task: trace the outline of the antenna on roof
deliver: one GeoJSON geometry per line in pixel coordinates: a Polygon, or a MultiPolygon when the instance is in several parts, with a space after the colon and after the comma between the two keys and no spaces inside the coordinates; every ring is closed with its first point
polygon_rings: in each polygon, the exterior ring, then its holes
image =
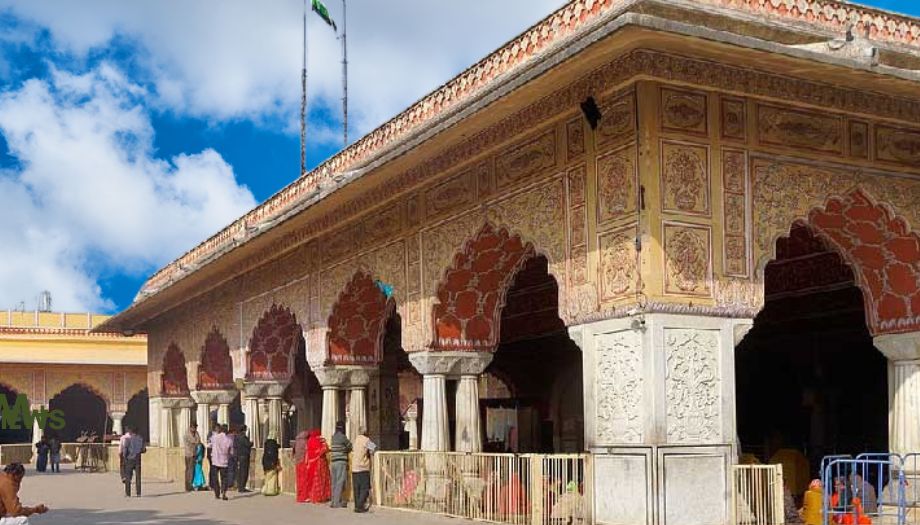
{"type": "Polygon", "coordinates": [[[342,14],[342,24],[343,30],[341,38],[342,44],[342,70],[343,92],[342,102],[343,106],[343,149],[348,147],[348,99],[347,76],[347,52],[346,29],[347,22],[346,9],[346,0],[342,0],[343,13],[342,14]]]}
{"type": "Polygon", "coordinates": [[[307,87],[307,72],[306,68],[307,50],[307,32],[306,34],[307,23],[306,19],[307,15],[307,0],[304,0],[303,21],[303,34],[302,67],[301,87],[302,87],[300,116],[301,132],[300,171],[300,177],[306,173],[306,111],[307,95],[306,91],[307,87]]]}

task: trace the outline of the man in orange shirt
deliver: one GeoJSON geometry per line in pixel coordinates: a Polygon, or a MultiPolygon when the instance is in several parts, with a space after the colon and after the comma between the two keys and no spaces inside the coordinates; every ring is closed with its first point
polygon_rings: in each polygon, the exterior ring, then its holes
{"type": "Polygon", "coordinates": [[[37,514],[43,514],[49,510],[43,503],[33,507],[26,507],[21,505],[18,495],[21,482],[25,474],[25,470],[21,463],[11,463],[4,468],[3,473],[0,477],[0,525],[29,525],[28,515],[37,514]]]}

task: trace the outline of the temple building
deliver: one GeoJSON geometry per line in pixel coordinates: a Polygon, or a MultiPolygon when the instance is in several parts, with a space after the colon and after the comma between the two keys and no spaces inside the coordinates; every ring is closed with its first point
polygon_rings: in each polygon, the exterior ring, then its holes
{"type": "MultiPolygon", "coordinates": [[[[130,337],[109,333],[95,333],[91,331],[110,316],[87,313],[62,313],[46,311],[0,311],[0,393],[12,408],[18,396],[25,395],[32,411],[61,409],[65,426],[58,430],[44,430],[64,442],[73,443],[83,432],[96,435],[100,441],[106,435],[121,434],[125,426],[134,425],[145,436],[148,428],[147,352],[146,337],[140,334],[130,337]]],[[[36,418],[31,426],[18,429],[0,429],[0,443],[36,443],[43,433],[36,418]]]]}
{"type": "Polygon", "coordinates": [[[347,419],[350,434],[364,426],[383,449],[592,453],[595,519],[600,523],[665,525],[730,523],[730,467],[746,457],[766,462],[783,448],[799,452],[814,467],[824,454],[872,451],[916,452],[920,450],[920,250],[914,227],[920,224],[920,20],[838,0],[574,0],[151,276],[132,305],[97,329],[148,334],[151,441],[173,447],[190,422],[217,410],[219,420],[246,420],[256,441],[314,426],[331,435],[336,420],[347,419]]]}

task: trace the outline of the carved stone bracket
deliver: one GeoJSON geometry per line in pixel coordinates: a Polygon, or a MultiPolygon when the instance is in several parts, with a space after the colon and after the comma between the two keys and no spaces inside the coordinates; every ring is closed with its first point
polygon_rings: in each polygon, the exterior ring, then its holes
{"type": "Polygon", "coordinates": [[[371,377],[377,373],[376,367],[372,367],[345,365],[332,365],[330,366],[318,367],[313,370],[321,386],[326,387],[352,388],[365,387],[369,384],[371,377]]]}
{"type": "Polygon", "coordinates": [[[195,401],[189,397],[160,397],[160,403],[162,408],[172,409],[187,408],[193,408],[195,405],[195,401]]]}
{"type": "Polygon", "coordinates": [[[909,333],[880,335],[873,338],[873,343],[889,361],[895,362],[906,361],[920,361],[920,332],[911,332],[909,333]]]}
{"type": "Polygon", "coordinates": [[[237,396],[238,391],[234,389],[229,389],[225,390],[196,390],[191,392],[191,396],[195,403],[212,405],[231,404],[237,396]]]}
{"type": "Polygon", "coordinates": [[[248,398],[260,398],[264,399],[271,398],[280,398],[288,385],[288,381],[251,381],[245,383],[243,390],[244,395],[248,398]]]}
{"type": "Polygon", "coordinates": [[[454,378],[463,375],[480,375],[492,360],[493,354],[489,352],[448,352],[426,351],[424,352],[416,352],[409,355],[410,362],[418,372],[424,375],[443,375],[454,378]]]}

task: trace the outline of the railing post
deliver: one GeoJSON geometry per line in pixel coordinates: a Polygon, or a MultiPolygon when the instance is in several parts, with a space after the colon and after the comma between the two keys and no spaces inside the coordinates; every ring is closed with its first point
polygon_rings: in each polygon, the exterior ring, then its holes
{"type": "Polygon", "coordinates": [[[531,525],[542,525],[544,514],[543,479],[543,455],[534,454],[529,456],[530,466],[530,480],[529,478],[530,492],[531,525]]]}
{"type": "Polygon", "coordinates": [[[774,467],[774,474],[772,494],[774,506],[774,515],[779,517],[775,520],[779,525],[783,525],[785,522],[784,501],[785,503],[784,494],[782,464],[776,464],[774,467]]]}
{"type": "Polygon", "coordinates": [[[383,459],[379,453],[372,456],[372,465],[374,477],[373,490],[376,503],[378,507],[382,506],[383,501],[382,480],[382,467],[383,459]]]}

